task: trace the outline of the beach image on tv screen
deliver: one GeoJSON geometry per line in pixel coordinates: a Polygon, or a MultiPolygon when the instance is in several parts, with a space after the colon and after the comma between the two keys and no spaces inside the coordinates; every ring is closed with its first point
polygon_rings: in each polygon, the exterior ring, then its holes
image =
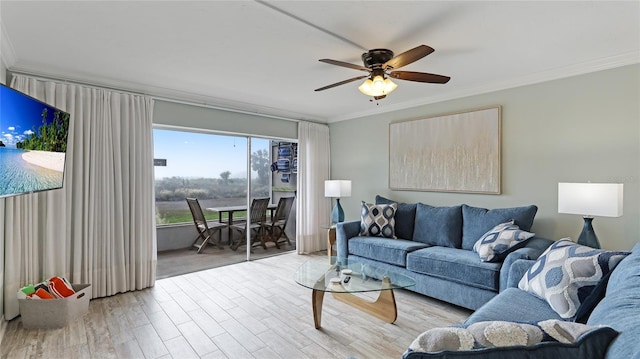
{"type": "Polygon", "coordinates": [[[62,188],[69,123],[69,114],[34,99],[26,95],[4,86],[0,86],[0,197],[17,194],[62,188]]]}

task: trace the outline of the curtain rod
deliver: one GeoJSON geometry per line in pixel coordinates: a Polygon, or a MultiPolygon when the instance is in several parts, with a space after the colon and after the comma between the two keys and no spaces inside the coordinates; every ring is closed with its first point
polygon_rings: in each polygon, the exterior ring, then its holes
{"type": "MultiPolygon", "coordinates": [[[[257,112],[229,108],[208,104],[176,99],[130,90],[126,90],[110,86],[94,83],[84,81],[63,79],[48,75],[38,74],[15,70],[7,70],[12,76],[15,74],[27,76],[37,79],[55,81],[110,90],[127,94],[143,96],[148,96],[155,100],[201,107],[235,113],[264,117],[288,121],[296,122],[307,121],[303,120],[297,119],[274,115],[264,114],[257,112]]],[[[322,122],[311,121],[307,122],[313,122],[320,123],[322,122]]]]}

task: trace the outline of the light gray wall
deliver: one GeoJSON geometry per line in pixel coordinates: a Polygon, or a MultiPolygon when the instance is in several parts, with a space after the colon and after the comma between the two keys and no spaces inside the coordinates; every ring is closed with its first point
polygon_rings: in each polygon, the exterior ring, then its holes
{"type": "Polygon", "coordinates": [[[248,134],[256,136],[269,137],[285,139],[297,139],[297,122],[249,114],[240,113],[179,103],[156,100],[154,106],[154,124],[161,125],[178,126],[195,129],[203,129],[235,134],[248,134]]]}
{"type": "MultiPolygon", "coordinates": [[[[611,182],[624,183],[624,216],[619,218],[596,218],[593,223],[603,248],[627,250],[640,240],[640,187],[640,64],[583,75],[383,114],[330,124],[332,178],[352,179],[352,197],[341,200],[348,220],[359,219],[359,204],[361,200],[372,201],[377,193],[393,199],[406,202],[421,202],[432,205],[455,205],[464,203],[485,208],[495,208],[535,204],[539,209],[532,229],[540,236],[556,240],[563,237],[577,238],[582,228],[583,220],[578,215],[557,214],[557,182],[611,182]],[[448,113],[487,107],[493,105],[502,105],[502,195],[492,195],[404,191],[388,190],[388,126],[391,121],[425,118],[448,113]]],[[[382,101],[393,101],[393,95],[382,101]]]]}

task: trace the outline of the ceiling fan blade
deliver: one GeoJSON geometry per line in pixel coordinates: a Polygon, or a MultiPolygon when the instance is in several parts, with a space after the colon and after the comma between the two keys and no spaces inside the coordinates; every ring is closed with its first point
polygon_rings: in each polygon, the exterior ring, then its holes
{"type": "Polygon", "coordinates": [[[447,83],[450,79],[450,77],[441,75],[426,73],[419,72],[401,71],[393,71],[388,75],[391,77],[397,79],[412,81],[429,83],[433,83],[442,84],[447,83]]]}
{"type": "Polygon", "coordinates": [[[343,67],[369,72],[370,70],[367,68],[362,66],[344,62],[330,59],[320,59],[319,61],[325,63],[343,67]]]}
{"type": "Polygon", "coordinates": [[[368,75],[363,75],[339,82],[329,85],[313,90],[316,91],[321,91],[335,87],[345,84],[362,79],[368,77],[368,75]]]}
{"type": "Polygon", "coordinates": [[[419,45],[419,46],[398,55],[388,61],[383,65],[383,69],[386,69],[388,67],[395,69],[399,68],[414,62],[430,54],[436,50],[426,45],[419,45]]]}

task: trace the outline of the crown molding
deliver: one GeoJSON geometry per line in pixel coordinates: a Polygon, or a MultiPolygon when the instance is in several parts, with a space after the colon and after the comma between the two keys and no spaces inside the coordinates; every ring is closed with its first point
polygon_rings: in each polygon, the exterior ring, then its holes
{"type": "Polygon", "coordinates": [[[614,56],[595,60],[535,73],[504,81],[500,81],[485,85],[473,87],[443,94],[438,96],[433,96],[415,101],[404,102],[370,110],[329,118],[327,122],[330,123],[343,121],[397,111],[451,100],[503,90],[510,89],[522,86],[551,81],[594,72],[640,63],[640,51],[634,51],[614,56]]]}

